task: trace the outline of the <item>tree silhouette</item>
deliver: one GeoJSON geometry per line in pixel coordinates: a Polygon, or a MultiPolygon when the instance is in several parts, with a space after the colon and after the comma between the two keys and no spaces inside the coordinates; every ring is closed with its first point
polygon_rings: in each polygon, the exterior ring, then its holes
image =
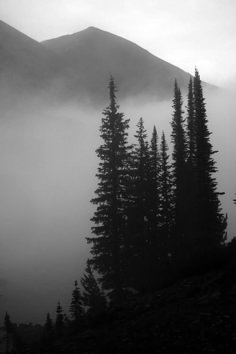
{"type": "Polygon", "coordinates": [[[6,313],[4,319],[4,325],[6,332],[6,353],[9,353],[10,347],[10,336],[14,335],[13,334],[14,326],[12,322],[11,321],[10,317],[8,313],[6,313]]]}
{"type": "Polygon", "coordinates": [[[192,77],[190,77],[188,89],[187,113],[187,160],[190,166],[194,166],[195,164],[196,144],[196,136],[195,115],[194,102],[193,81],[192,77]]]}
{"type": "Polygon", "coordinates": [[[64,316],[62,307],[60,303],[60,302],[57,303],[56,312],[56,318],[55,325],[56,335],[59,339],[60,338],[63,336],[64,328],[64,316]]]}
{"type": "Polygon", "coordinates": [[[90,260],[87,260],[87,266],[85,272],[85,273],[81,279],[81,283],[84,289],[82,296],[83,305],[87,308],[87,312],[92,314],[95,315],[102,313],[106,308],[106,300],[104,295],[100,289],[98,284],[95,278],[91,267],[91,263],[90,260]]]}
{"type": "Polygon", "coordinates": [[[132,177],[133,175],[131,193],[129,197],[132,203],[132,214],[130,218],[131,226],[129,224],[129,229],[132,236],[131,242],[132,252],[132,263],[134,286],[139,288],[143,287],[147,280],[148,265],[147,263],[150,243],[149,222],[149,148],[147,140],[147,134],[142,117],[138,122],[135,136],[136,142],[134,145],[132,157],[132,177]]]}
{"type": "Polygon", "coordinates": [[[178,86],[177,81],[175,81],[174,91],[173,108],[173,113],[171,125],[172,127],[172,132],[171,136],[173,145],[173,152],[172,156],[173,162],[172,166],[173,166],[174,202],[174,227],[173,244],[175,252],[178,258],[181,257],[181,254],[184,250],[184,242],[186,238],[186,227],[185,229],[187,212],[186,185],[187,181],[186,176],[186,138],[184,128],[184,122],[182,106],[183,105],[181,92],[178,86]]]}
{"type": "Polygon", "coordinates": [[[152,246],[156,245],[158,237],[159,226],[160,218],[160,180],[159,182],[160,174],[160,155],[158,145],[158,137],[156,127],[154,126],[150,145],[149,150],[149,166],[148,170],[149,174],[148,183],[148,212],[149,226],[150,242],[152,246]]]}
{"type": "Polygon", "coordinates": [[[190,263],[192,259],[192,256],[196,249],[196,237],[197,219],[196,215],[197,211],[196,206],[197,202],[196,187],[196,123],[195,104],[193,83],[193,79],[194,78],[190,77],[188,88],[187,113],[186,136],[186,153],[187,157],[186,166],[186,187],[185,191],[186,201],[186,213],[185,226],[187,237],[185,240],[185,248],[184,252],[185,256],[185,261],[190,263]]]}
{"type": "Polygon", "coordinates": [[[210,141],[210,136],[211,134],[208,129],[208,122],[206,113],[205,102],[203,95],[202,86],[199,73],[196,68],[195,72],[194,85],[195,124],[196,126],[196,204],[196,227],[197,235],[196,246],[199,251],[204,254],[210,252],[224,243],[225,239],[226,219],[221,211],[221,204],[219,198],[219,194],[217,190],[217,182],[215,177],[213,176],[217,170],[213,155],[217,152],[214,151],[210,141]]]}
{"type": "Polygon", "coordinates": [[[47,313],[46,319],[43,330],[43,341],[45,345],[49,345],[53,342],[54,334],[54,329],[53,322],[49,313],[47,313]]]}
{"type": "Polygon", "coordinates": [[[170,241],[173,225],[173,193],[172,195],[173,186],[172,188],[173,183],[171,170],[171,166],[169,161],[168,148],[164,132],[162,134],[160,148],[160,227],[162,238],[163,249],[165,249],[164,256],[165,257],[168,252],[171,252],[170,247],[170,241]]]}
{"type": "Polygon", "coordinates": [[[123,281],[124,275],[122,269],[122,245],[124,244],[125,230],[125,208],[127,195],[126,194],[126,184],[128,169],[128,155],[127,130],[129,126],[129,119],[124,119],[124,115],[118,111],[119,107],[116,102],[116,87],[112,76],[109,83],[110,104],[104,111],[100,131],[103,142],[101,146],[97,149],[97,154],[100,160],[97,176],[98,180],[98,187],[95,193],[97,195],[92,201],[97,207],[92,220],[96,226],[92,226],[92,231],[95,236],[87,239],[93,245],[91,250],[92,256],[91,263],[95,269],[99,274],[99,279],[105,289],[109,290],[110,297],[116,302],[120,302],[123,285],[123,281]]]}
{"type": "Polygon", "coordinates": [[[136,211],[135,220],[137,239],[138,252],[142,254],[148,241],[148,188],[149,176],[148,172],[149,164],[149,154],[146,129],[144,127],[144,123],[141,117],[137,125],[137,130],[135,136],[137,140],[133,156],[134,166],[135,170],[134,183],[135,194],[134,195],[135,213],[136,211]]]}
{"type": "Polygon", "coordinates": [[[83,314],[82,297],[78,284],[77,279],[74,283],[74,288],[72,293],[72,297],[69,311],[73,322],[77,324],[78,324],[82,321],[81,320],[83,314]]]}

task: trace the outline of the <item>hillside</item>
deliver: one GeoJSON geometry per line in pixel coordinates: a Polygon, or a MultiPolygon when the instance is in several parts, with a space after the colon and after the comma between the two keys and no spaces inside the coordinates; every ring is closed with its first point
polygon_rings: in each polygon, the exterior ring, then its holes
{"type": "Polygon", "coordinates": [[[186,88],[189,78],[189,74],[157,57],[135,44],[125,39],[93,27],[89,27],[83,31],[70,35],[60,37],[42,42],[45,47],[53,51],[62,58],[73,75],[73,82],[71,86],[72,96],[74,91],[90,97],[95,100],[103,99],[107,91],[107,84],[110,74],[114,76],[120,91],[120,97],[126,97],[140,95],[145,95],[159,100],[172,97],[174,80],[177,79],[181,88],[186,88]]]}
{"type": "Polygon", "coordinates": [[[167,354],[171,353],[196,354],[204,353],[231,354],[235,353],[236,343],[236,325],[235,321],[236,311],[235,299],[236,291],[235,262],[219,269],[186,278],[164,289],[145,295],[139,295],[127,299],[126,303],[118,307],[112,307],[98,317],[88,317],[85,323],[81,322],[78,329],[68,327],[61,339],[51,340],[50,342],[40,341],[44,333],[42,326],[20,325],[16,330],[21,341],[18,349],[20,353],[35,353],[35,348],[40,348],[40,353],[44,354],[63,353],[94,353],[98,354],[109,353],[156,353],[167,354]]]}
{"type": "Polygon", "coordinates": [[[93,104],[100,103],[104,104],[107,99],[107,85],[110,75],[113,75],[119,89],[121,99],[126,98],[142,97],[146,100],[164,100],[172,98],[174,81],[176,78],[181,89],[186,89],[189,79],[189,74],[177,67],[158,58],[139,46],[119,36],[91,27],[76,33],[45,41],[40,43],[29,37],[0,20],[0,46],[1,50],[0,67],[0,90],[1,100],[5,94],[13,93],[19,95],[23,93],[30,94],[44,93],[46,97],[56,97],[64,101],[73,99],[93,104]]]}
{"type": "Polygon", "coordinates": [[[29,92],[36,91],[39,89],[44,89],[49,87],[53,81],[62,75],[62,68],[63,66],[59,58],[52,52],[36,41],[10,26],[0,20],[0,46],[1,50],[0,63],[0,89],[5,92],[8,91],[20,92],[22,89],[29,92]]]}

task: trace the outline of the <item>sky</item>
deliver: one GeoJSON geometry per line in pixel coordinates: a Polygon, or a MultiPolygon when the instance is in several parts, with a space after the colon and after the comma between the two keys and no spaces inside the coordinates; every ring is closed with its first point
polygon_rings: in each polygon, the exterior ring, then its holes
{"type": "Polygon", "coordinates": [[[0,19],[33,38],[39,41],[77,32],[90,26],[94,26],[126,38],[132,41],[159,57],[193,74],[195,66],[200,70],[202,80],[218,85],[223,86],[236,79],[236,23],[235,19],[236,11],[236,0],[230,0],[118,0],[114,1],[108,0],[0,0],[0,19]]]}

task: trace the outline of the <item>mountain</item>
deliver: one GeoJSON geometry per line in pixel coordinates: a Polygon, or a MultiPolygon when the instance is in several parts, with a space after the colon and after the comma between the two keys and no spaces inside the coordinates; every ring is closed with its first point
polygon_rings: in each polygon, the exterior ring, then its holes
{"type": "Polygon", "coordinates": [[[57,57],[54,53],[41,44],[0,20],[0,46],[1,50],[0,63],[0,87],[1,91],[11,91],[30,90],[30,92],[47,87],[52,81],[54,79],[62,75],[62,68],[61,59],[57,57]]]}
{"type": "Polygon", "coordinates": [[[119,96],[124,97],[147,94],[145,95],[161,99],[172,97],[174,80],[177,78],[180,88],[186,88],[189,80],[189,74],[175,66],[168,63],[152,54],[135,44],[123,38],[93,27],[89,27],[83,31],[42,42],[45,47],[51,50],[62,58],[73,74],[73,82],[71,86],[71,90],[88,96],[95,100],[103,98],[107,90],[107,83],[110,75],[113,75],[120,91],[119,96]]]}
{"type": "Polygon", "coordinates": [[[0,97],[10,97],[9,92],[14,92],[16,98],[22,93],[40,94],[50,100],[53,96],[62,100],[78,100],[90,103],[107,102],[107,88],[109,77],[113,75],[119,89],[119,98],[142,97],[157,100],[170,99],[173,95],[173,88],[174,82],[176,78],[181,89],[186,89],[188,84],[190,74],[171,64],[153,55],[139,46],[123,38],[93,27],[88,28],[77,33],[41,42],[41,44],[5,23],[0,20],[0,47],[1,51],[0,62],[0,97]]]}

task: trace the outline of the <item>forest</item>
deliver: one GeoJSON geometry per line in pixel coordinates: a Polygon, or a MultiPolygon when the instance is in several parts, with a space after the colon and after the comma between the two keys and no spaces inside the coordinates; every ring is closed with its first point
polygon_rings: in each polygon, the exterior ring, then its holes
{"type": "Polygon", "coordinates": [[[92,219],[92,235],[86,238],[91,250],[84,274],[80,280],[75,280],[69,309],[64,309],[60,301],[55,305],[55,314],[45,314],[45,325],[15,324],[7,312],[4,319],[2,344],[6,353],[103,353],[112,351],[116,353],[152,352],[169,353],[179,349],[185,354],[194,349],[197,353],[204,352],[233,353],[235,326],[231,317],[233,310],[236,314],[235,306],[225,308],[235,291],[235,269],[236,240],[227,238],[227,216],[222,209],[220,197],[225,192],[219,191],[216,176],[217,168],[214,156],[217,152],[212,145],[208,122],[205,98],[199,72],[195,68],[195,76],[190,76],[186,104],[176,80],[173,86],[173,92],[170,145],[164,132],[158,132],[158,115],[150,140],[145,127],[145,120],[141,117],[137,123],[134,143],[130,143],[129,130],[130,122],[120,110],[117,98],[118,89],[112,75],[108,84],[109,103],[102,113],[100,129],[101,144],[96,151],[98,162],[97,175],[97,188],[91,201],[95,209],[92,219]],[[187,310],[191,324],[178,311],[178,307],[187,310]],[[205,333],[201,328],[211,327],[211,318],[215,327],[212,333],[205,333]],[[199,319],[200,313],[210,313],[214,315],[199,319]],[[213,333],[219,331],[218,340],[213,340],[213,333]],[[195,335],[198,340],[199,349],[194,341],[195,335]],[[205,297],[206,303],[201,303],[205,297]]]}

